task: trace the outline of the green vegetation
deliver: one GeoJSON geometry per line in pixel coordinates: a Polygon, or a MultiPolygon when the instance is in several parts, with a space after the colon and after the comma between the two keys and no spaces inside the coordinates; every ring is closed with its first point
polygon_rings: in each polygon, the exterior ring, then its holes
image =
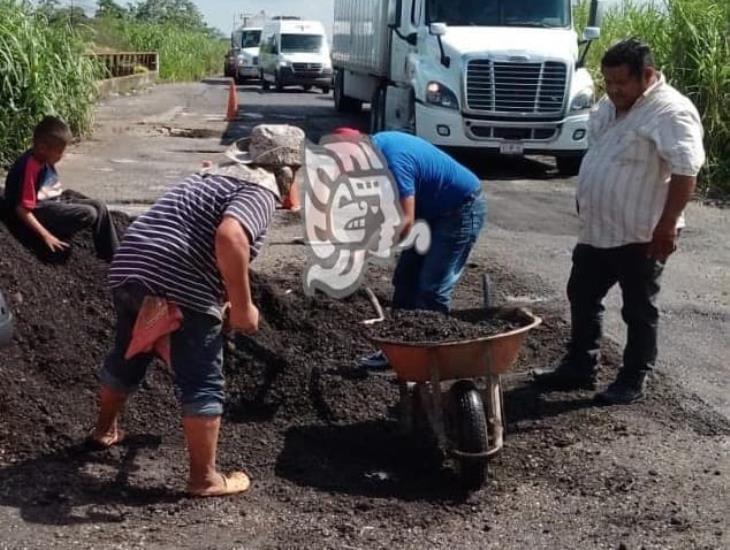
{"type": "MultiPolygon", "coordinates": [[[[603,19],[601,26],[601,39],[592,45],[586,62],[600,83],[600,58],[608,47],[620,39],[635,36],[647,42],[654,51],[657,63],[669,82],[693,101],[701,114],[706,134],[705,143],[708,155],[708,161],[700,179],[700,193],[709,197],[730,197],[730,3],[726,0],[660,0],[653,4],[640,4],[628,1],[608,12],[603,19]]],[[[587,19],[587,1],[583,0],[576,11],[577,26],[582,29],[587,19]]]]}
{"type": "Polygon", "coordinates": [[[157,23],[141,22],[125,19],[100,18],[93,21],[90,26],[94,33],[90,36],[98,48],[107,51],[115,50],[122,51],[158,51],[160,56],[160,78],[169,81],[191,81],[198,80],[219,70],[228,47],[227,43],[214,36],[209,32],[182,29],[172,23],[157,23]]]}
{"type": "Polygon", "coordinates": [[[170,81],[184,81],[197,80],[218,70],[227,49],[227,43],[214,31],[206,26],[202,16],[194,3],[189,0],[147,0],[138,4],[122,7],[111,0],[99,0],[95,18],[87,23],[92,32],[89,37],[97,49],[124,51],[157,51],[160,55],[160,78],[170,81]]]}
{"type": "Polygon", "coordinates": [[[4,14],[0,21],[0,165],[7,165],[19,153],[27,147],[35,125],[45,114],[57,114],[69,122],[75,135],[80,135],[90,130],[96,80],[99,73],[97,68],[90,58],[84,56],[87,46],[80,33],[64,20],[50,21],[44,13],[33,13],[28,4],[9,0],[0,0],[0,13],[4,14]]]}

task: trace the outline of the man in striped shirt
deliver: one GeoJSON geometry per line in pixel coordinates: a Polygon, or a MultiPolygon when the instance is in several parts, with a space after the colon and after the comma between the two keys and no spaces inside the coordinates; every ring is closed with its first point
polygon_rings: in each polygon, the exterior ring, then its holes
{"type": "Polygon", "coordinates": [[[577,194],[577,203],[582,226],[573,257],[573,267],[568,286],[571,308],[572,332],[567,354],[556,370],[539,373],[543,382],[567,388],[595,388],[602,328],[603,300],[611,287],[619,283],[623,298],[622,316],[627,325],[627,338],[622,367],[616,380],[596,398],[606,403],[627,403],[642,398],[647,377],[654,367],[657,354],[658,311],[655,304],[660,288],[660,279],[667,259],[675,251],[678,235],[684,225],[683,212],[695,188],[697,175],[704,162],[703,131],[699,114],[690,100],[666,83],[663,75],[655,70],[650,48],[634,38],[618,43],[606,52],[601,62],[607,94],[593,110],[589,125],[589,150],[581,166],[577,194]]]}
{"type": "Polygon", "coordinates": [[[117,317],[115,345],[104,362],[101,373],[100,410],[96,427],[91,437],[92,443],[103,448],[119,443],[123,435],[116,422],[128,396],[137,389],[143,380],[153,355],[146,353],[125,359],[141,304],[146,296],[159,296],[178,306],[183,316],[181,327],[170,336],[170,361],[182,406],[183,424],[190,460],[188,492],[196,496],[218,496],[246,491],[251,481],[242,471],[226,476],[216,471],[216,451],[224,400],[223,357],[223,303],[230,302],[228,320],[231,329],[251,335],[258,330],[259,312],[252,300],[249,279],[249,264],[259,253],[275,208],[276,193],[270,189],[231,177],[210,174],[192,176],[165,194],[152,208],[129,227],[110,267],[109,276],[117,317]]]}

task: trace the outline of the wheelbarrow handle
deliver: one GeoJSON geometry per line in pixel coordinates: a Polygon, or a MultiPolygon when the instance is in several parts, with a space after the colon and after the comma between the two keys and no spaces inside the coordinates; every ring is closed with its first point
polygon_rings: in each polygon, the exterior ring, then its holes
{"type": "Polygon", "coordinates": [[[490,309],[495,306],[494,301],[494,295],[493,284],[488,274],[484,273],[482,277],[482,284],[484,307],[486,309],[490,309]]]}
{"type": "Polygon", "coordinates": [[[367,325],[372,325],[381,322],[385,320],[385,316],[384,311],[377,297],[370,287],[365,287],[365,291],[371,303],[377,314],[377,318],[362,321],[362,324],[367,325]]]}

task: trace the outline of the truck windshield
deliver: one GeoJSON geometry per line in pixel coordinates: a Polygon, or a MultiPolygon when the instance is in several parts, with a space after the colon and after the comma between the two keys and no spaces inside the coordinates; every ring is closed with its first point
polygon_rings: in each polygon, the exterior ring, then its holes
{"type": "Polygon", "coordinates": [[[262,32],[257,30],[255,31],[244,31],[242,38],[242,48],[249,48],[258,47],[260,44],[261,36],[262,32]]]}
{"type": "Polygon", "coordinates": [[[427,0],[427,17],[429,22],[442,22],[452,26],[501,26],[558,28],[570,26],[570,0],[450,0],[446,2],[442,0],[427,0]]]}
{"type": "Polygon", "coordinates": [[[317,53],[322,50],[323,42],[323,36],[319,35],[291,34],[283,34],[281,38],[281,53],[292,53],[296,52],[311,53],[317,53]]]}

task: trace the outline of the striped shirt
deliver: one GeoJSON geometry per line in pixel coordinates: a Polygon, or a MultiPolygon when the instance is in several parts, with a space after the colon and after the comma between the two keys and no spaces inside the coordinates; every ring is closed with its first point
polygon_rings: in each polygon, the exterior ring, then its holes
{"type": "Polygon", "coordinates": [[[110,267],[109,284],[113,288],[129,283],[140,283],[154,295],[163,296],[184,307],[220,317],[220,309],[225,297],[225,288],[217,265],[215,251],[215,237],[217,229],[225,216],[238,220],[248,237],[251,245],[251,261],[255,258],[262,248],[267,229],[275,209],[275,197],[271,192],[257,185],[226,177],[193,175],[169,191],[129,227],[110,267]]]}
{"type": "MultiPolygon", "coordinates": [[[[598,103],[591,114],[589,125],[589,149],[581,166],[577,191],[577,199],[582,226],[578,241],[599,248],[611,248],[628,244],[650,242],[666,203],[671,175],[696,176],[704,163],[703,130],[699,114],[691,101],[665,82],[664,77],[660,75],[658,82],[648,89],[645,93],[623,117],[617,119],[614,105],[606,96],[598,103]]],[[[682,216],[680,227],[685,224],[682,216]]]]}

